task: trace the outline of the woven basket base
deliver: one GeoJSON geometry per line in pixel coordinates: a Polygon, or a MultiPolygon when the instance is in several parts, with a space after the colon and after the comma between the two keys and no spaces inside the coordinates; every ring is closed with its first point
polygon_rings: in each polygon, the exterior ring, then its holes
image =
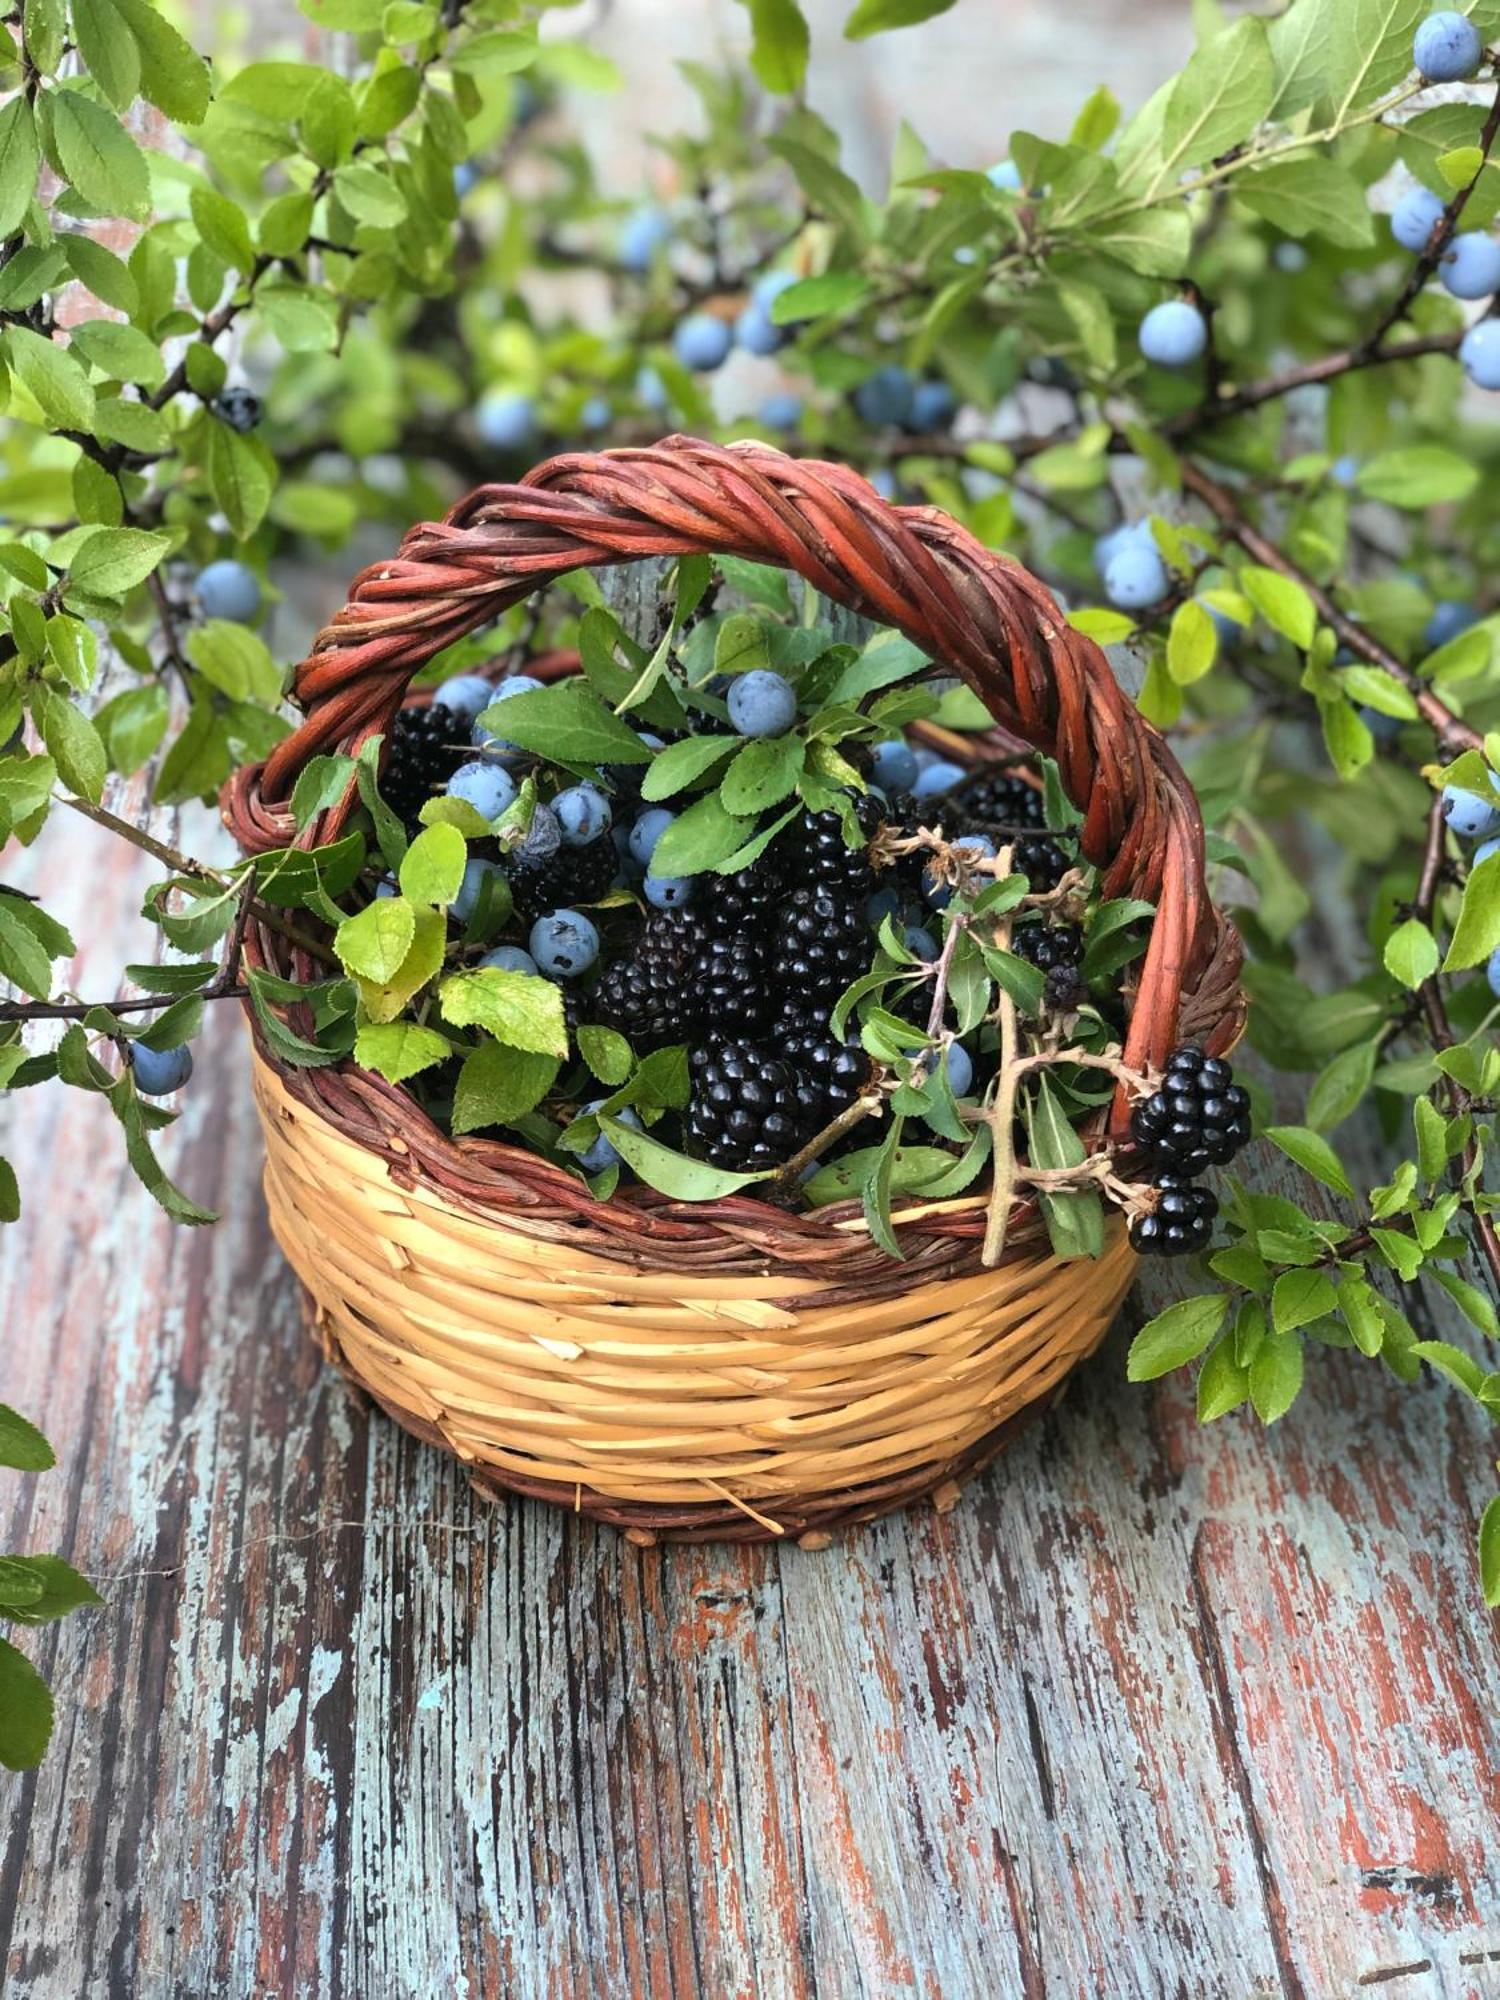
{"type": "Polygon", "coordinates": [[[941,1506],[998,1450],[1025,1412],[1048,1404],[1069,1372],[1099,1344],[1133,1277],[1136,1261],[1116,1220],[1099,1261],[1062,1264],[1035,1240],[1015,1246],[996,1270],[922,1280],[914,1273],[881,1295],[851,1298],[754,1250],[703,1260],[700,1275],[607,1256],[518,1209],[475,1209],[403,1172],[291,1095],[265,1061],[255,1060],[255,1088],[267,1142],[266,1190],[273,1231],[307,1291],[324,1351],[407,1430],[456,1454],[485,1492],[528,1494],[637,1532],[637,1540],[810,1538],[933,1495],[941,1506]]]}

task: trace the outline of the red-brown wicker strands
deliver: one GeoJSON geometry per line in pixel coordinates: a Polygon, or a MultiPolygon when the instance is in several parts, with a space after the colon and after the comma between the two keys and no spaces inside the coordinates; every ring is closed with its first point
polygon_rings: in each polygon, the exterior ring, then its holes
{"type": "MultiPolygon", "coordinates": [[[[479,487],[438,524],[415,525],[392,561],[366,568],[296,674],[295,693],[307,717],[262,766],[240,772],[226,793],[226,820],[248,852],[286,845],[296,837],[285,802],[308,759],[390,727],[410,678],[441,649],[572,568],[696,552],[735,554],[794,570],[829,598],[899,631],[964,677],[1003,728],[1057,761],[1064,789],[1083,813],[1082,851],[1102,869],[1105,895],[1133,894],[1158,905],[1135,1004],[1126,1055],[1133,1067],[1161,1062],[1182,1032],[1193,1031],[1213,1051],[1232,1045],[1242,1024],[1239,939],[1206,895],[1202,821],[1192,789],[1168,746],[1123,693],[1098,646],[1069,626],[1043,586],[1017,563],[990,550],[938,509],[891,506],[849,467],[793,458],[756,442],[722,446],[675,436],[654,447],[562,455],[536,468],[520,484],[479,487]]],[[[329,839],[352,808],[352,799],[307,829],[307,841],[329,839]]],[[[1128,1111],[1122,1091],[1113,1114],[1119,1131],[1128,1111]]]]}

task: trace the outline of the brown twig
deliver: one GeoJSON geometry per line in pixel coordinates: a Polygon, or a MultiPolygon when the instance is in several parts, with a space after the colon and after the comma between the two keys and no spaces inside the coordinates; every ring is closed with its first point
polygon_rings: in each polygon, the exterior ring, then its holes
{"type": "MultiPolygon", "coordinates": [[[[232,886],[221,873],[184,855],[105,808],[75,795],[63,794],[60,799],[72,809],[166,865],[176,873],[225,890],[232,886]]],[[[247,907],[263,927],[287,939],[324,964],[337,965],[337,960],[327,946],[259,900],[250,901],[247,907]]]]}
{"type": "Polygon", "coordinates": [[[1482,748],[1483,736],[1454,713],[1422,678],[1363,626],[1342,612],[1323,589],[1246,518],[1229,488],[1211,477],[1191,459],[1182,460],[1183,487],[1203,502],[1229,535],[1253,560],[1298,584],[1343,645],[1360,658],[1382,669],[1411,694],[1421,715],[1434,732],[1442,755],[1455,755],[1459,750],[1482,748]]]}

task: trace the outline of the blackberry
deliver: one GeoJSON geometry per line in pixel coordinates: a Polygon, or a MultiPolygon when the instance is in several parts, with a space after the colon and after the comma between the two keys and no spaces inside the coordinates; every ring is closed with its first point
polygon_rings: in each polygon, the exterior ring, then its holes
{"type": "Polygon", "coordinates": [[[605,972],[593,994],[593,1018],[623,1034],[640,1053],[686,1041],[697,1025],[698,1013],[691,971],[706,936],[700,923],[690,912],[674,911],[654,914],[647,922],[630,955],[617,960],[605,972]]]}
{"type": "Polygon", "coordinates": [[[451,714],[436,705],[405,708],[399,712],[387,738],[385,762],[380,779],[380,793],[385,802],[410,830],[420,826],[420,808],[443,787],[458,765],[471,754],[469,746],[457,739],[464,733],[451,714]]]}
{"type": "Polygon", "coordinates": [[[996,827],[1045,829],[1045,799],[1042,790],[1011,769],[990,767],[981,770],[954,795],[966,829],[982,829],[996,827]]]}
{"type": "Polygon", "coordinates": [[[247,387],[237,385],[224,388],[215,400],[213,406],[214,414],[234,431],[244,434],[250,432],[259,424],[263,411],[262,399],[247,387]]]}
{"type": "Polygon", "coordinates": [[[826,884],[814,884],[800,888],[784,901],[783,912],[771,939],[766,965],[771,979],[787,999],[831,1007],[846,987],[870,968],[874,946],[861,907],[826,884]]]}
{"type": "Polygon", "coordinates": [[[1077,924],[1066,923],[1053,926],[1040,923],[1028,923],[1018,927],[1012,934],[1011,945],[1013,952],[1045,973],[1065,967],[1076,967],[1082,960],[1084,944],[1082,930],[1077,924]]]}
{"type": "Polygon", "coordinates": [[[1046,974],[1044,988],[1044,1001],[1048,1009],[1054,1012],[1069,1012],[1077,1009],[1087,996],[1088,987],[1079,967],[1070,964],[1054,965],[1046,974]]]}
{"type": "Polygon", "coordinates": [[[755,1042],[730,1040],[714,1041],[689,1052],[691,1096],[686,1122],[689,1149],[716,1166],[737,1171],[757,1171],[773,1168],[787,1161],[818,1128],[818,1090],[791,1065],[755,1042]]]}
{"type": "Polygon", "coordinates": [[[765,976],[763,947],[757,938],[747,933],[736,936],[710,938],[694,958],[689,989],[698,1018],[724,1032],[751,1034],[767,1025],[773,1011],[772,996],[765,976]]]}
{"type": "Polygon", "coordinates": [[[561,907],[575,907],[596,902],[612,887],[618,870],[618,859],[612,841],[605,836],[580,847],[558,846],[552,853],[533,859],[518,851],[511,854],[508,869],[515,909],[521,922],[528,927],[541,915],[561,907]]]}
{"type": "Polygon", "coordinates": [[[1012,865],[1014,872],[1026,876],[1032,890],[1039,893],[1055,889],[1071,865],[1068,856],[1056,840],[1046,835],[1019,838],[1014,842],[1012,865]]]}
{"type": "Polygon", "coordinates": [[[1160,1090],[1135,1107],[1131,1120],[1131,1135],[1149,1172],[1159,1169],[1182,1179],[1195,1179],[1212,1166],[1225,1165],[1250,1138],[1249,1100],[1245,1091],[1233,1082],[1232,1066],[1188,1044],[1172,1052],[1160,1090]]]}
{"type": "Polygon", "coordinates": [[[869,1076],[869,1060],[862,1048],[839,1042],[829,1028],[825,1013],[792,1013],[784,1016],[776,1038],[778,1048],[788,1062],[815,1086],[819,1095],[818,1128],[826,1124],[855,1097],[869,1076]]]}
{"type": "Polygon", "coordinates": [[[864,838],[861,845],[851,848],[846,841],[843,816],[836,808],[804,816],[801,826],[802,853],[795,871],[800,880],[823,883],[852,897],[868,896],[874,885],[874,873],[868,858],[868,846],[883,819],[878,801],[864,793],[851,798],[853,815],[864,838]]]}
{"type": "Polygon", "coordinates": [[[1153,1212],[1133,1218],[1127,1231],[1132,1247],[1141,1253],[1174,1256],[1191,1255],[1206,1248],[1211,1240],[1219,1203],[1211,1190],[1194,1184],[1186,1175],[1162,1173],[1158,1178],[1158,1201],[1153,1212]]]}
{"type": "Polygon", "coordinates": [[[773,914],[785,897],[786,883],[780,855],[770,848],[746,868],[728,876],[709,873],[700,877],[696,905],[706,924],[715,934],[730,937],[746,932],[762,936],[769,927],[773,914]]]}

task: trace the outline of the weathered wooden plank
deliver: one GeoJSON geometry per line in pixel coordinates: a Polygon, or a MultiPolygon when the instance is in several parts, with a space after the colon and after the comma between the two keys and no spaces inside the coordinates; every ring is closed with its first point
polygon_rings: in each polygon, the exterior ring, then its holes
{"type": "MultiPolygon", "coordinates": [[[[64,1722],[42,1773],[0,1786],[8,1830],[0,1881],[6,1991],[30,2000],[83,1993],[965,1995],[1344,1994],[1483,1994],[1500,1941],[1495,1878],[1500,1671],[1468,1551],[1487,1442],[1457,1398],[1396,1388],[1354,1359],[1321,1358],[1307,1403],[1268,1437],[1236,1417],[1199,1434],[1181,1388],[1122,1389],[1123,1333],[953,1513],[891,1520],[829,1550],[636,1550],[611,1535],[531,1507],[479,1508],[452,1467],[363,1413],[316,1361],[264,1227],[240,1033],[228,1019],[210,1036],[170,1154],[188,1189],[226,1210],[214,1232],[174,1232],[127,1182],[102,1108],[40,1092],[15,1107],[8,1142],[27,1166],[29,1210],[0,1245],[8,1393],[43,1418],[65,1451],[59,1474],[3,1489],[8,1536],[62,1548],[105,1583],[106,1609],[42,1637],[64,1722]]],[[[105,843],[69,854],[76,906],[98,911],[76,979],[95,992],[144,947],[134,866],[105,843]]]]}

